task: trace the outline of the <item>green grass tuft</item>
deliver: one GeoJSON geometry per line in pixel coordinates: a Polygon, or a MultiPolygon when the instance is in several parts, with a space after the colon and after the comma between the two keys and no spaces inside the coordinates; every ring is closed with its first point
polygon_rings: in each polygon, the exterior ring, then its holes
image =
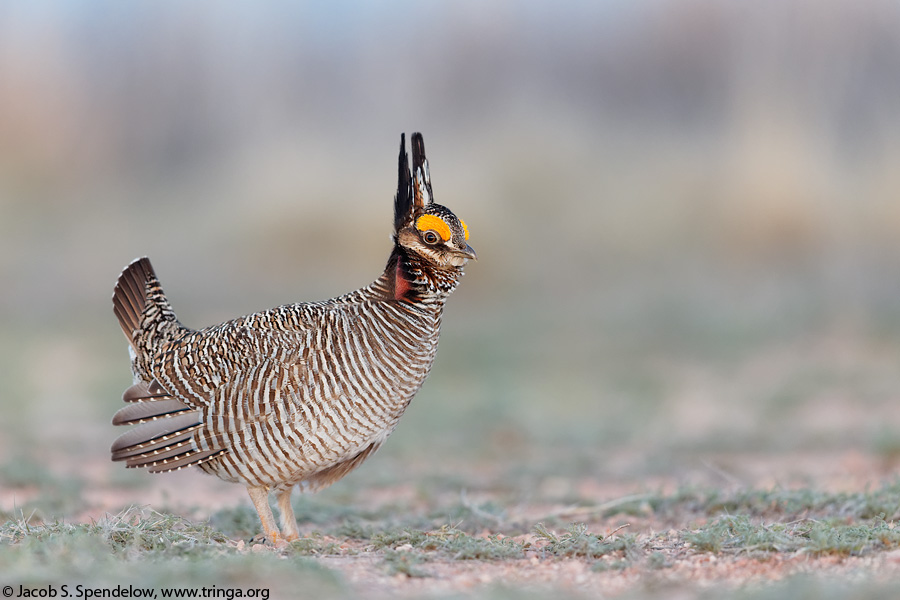
{"type": "Polygon", "coordinates": [[[854,524],[832,519],[822,521],[809,519],[788,523],[763,524],[754,522],[749,516],[720,517],[693,531],[685,532],[682,537],[696,551],[713,553],[776,552],[792,553],[801,552],[814,556],[831,555],[847,556],[860,555],[879,550],[895,548],[900,544],[900,530],[880,518],[854,524]]]}
{"type": "Polygon", "coordinates": [[[419,550],[433,552],[454,560],[498,560],[523,557],[525,549],[522,544],[499,534],[483,537],[473,536],[450,526],[445,526],[435,531],[409,530],[384,532],[373,537],[373,544],[376,549],[395,548],[404,545],[408,545],[419,550]]]}
{"type": "Polygon", "coordinates": [[[383,564],[388,574],[393,575],[401,574],[410,577],[428,577],[427,573],[417,567],[425,562],[425,557],[421,554],[408,551],[400,551],[387,549],[384,553],[384,557],[383,564]]]}
{"type": "Polygon", "coordinates": [[[539,523],[534,528],[535,534],[550,542],[541,550],[546,554],[561,557],[570,557],[599,558],[615,553],[627,553],[633,551],[636,545],[636,536],[618,536],[614,538],[605,538],[588,532],[585,523],[572,523],[566,532],[560,536],[555,535],[539,523]]]}
{"type": "Polygon", "coordinates": [[[342,553],[339,544],[333,541],[323,539],[321,533],[315,532],[314,533],[304,536],[290,544],[290,547],[293,552],[300,555],[314,556],[325,555],[338,555],[342,553]]]}

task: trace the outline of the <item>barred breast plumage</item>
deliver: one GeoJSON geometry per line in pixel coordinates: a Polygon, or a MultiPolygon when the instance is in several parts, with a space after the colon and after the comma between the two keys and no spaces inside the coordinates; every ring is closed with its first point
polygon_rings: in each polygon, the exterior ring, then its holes
{"type": "Polygon", "coordinates": [[[412,135],[413,171],[410,175],[404,140],[401,135],[398,190],[395,198],[394,247],[383,274],[370,285],[329,301],[286,305],[195,331],[179,324],[147,257],[134,261],[121,274],[113,295],[114,309],[130,345],[134,383],[122,397],[128,404],[116,413],[113,424],[138,426],[118,438],[112,446],[112,458],[159,473],[194,465],[225,480],[245,484],[260,516],[264,534],[274,543],[299,537],[289,498],[294,485],[310,491],[330,485],[369,457],[388,437],[429,372],[437,350],[444,301],[458,284],[464,264],[476,255],[467,243],[468,229],[451,211],[434,202],[421,134],[412,135]],[[267,500],[269,491],[275,491],[283,520],[280,536],[267,500]]]}

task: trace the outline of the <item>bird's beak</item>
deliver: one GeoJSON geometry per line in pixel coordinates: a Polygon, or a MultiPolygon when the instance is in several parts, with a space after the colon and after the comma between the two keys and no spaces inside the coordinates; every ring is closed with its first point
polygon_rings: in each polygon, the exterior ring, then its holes
{"type": "Polygon", "coordinates": [[[477,256],[475,250],[471,246],[467,244],[465,249],[454,249],[454,253],[459,256],[477,261],[477,256]]]}

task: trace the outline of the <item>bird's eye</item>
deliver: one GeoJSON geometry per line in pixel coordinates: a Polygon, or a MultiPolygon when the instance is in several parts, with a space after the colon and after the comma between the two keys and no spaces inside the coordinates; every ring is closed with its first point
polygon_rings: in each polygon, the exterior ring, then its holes
{"type": "Polygon", "coordinates": [[[439,234],[433,230],[428,230],[423,233],[423,238],[426,243],[430,245],[437,244],[441,239],[439,234]]]}

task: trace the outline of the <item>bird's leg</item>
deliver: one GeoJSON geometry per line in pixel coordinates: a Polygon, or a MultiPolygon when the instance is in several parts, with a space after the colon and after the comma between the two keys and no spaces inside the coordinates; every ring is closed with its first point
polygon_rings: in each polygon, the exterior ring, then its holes
{"type": "Polygon", "coordinates": [[[281,527],[285,540],[289,542],[299,539],[299,534],[296,523],[296,520],[291,502],[292,486],[285,490],[278,492],[276,497],[281,517],[281,527]]]}
{"type": "Polygon", "coordinates": [[[271,543],[277,546],[281,538],[275,522],[271,508],[268,502],[268,495],[269,491],[266,486],[248,486],[247,489],[251,499],[258,513],[264,534],[271,543]]]}

